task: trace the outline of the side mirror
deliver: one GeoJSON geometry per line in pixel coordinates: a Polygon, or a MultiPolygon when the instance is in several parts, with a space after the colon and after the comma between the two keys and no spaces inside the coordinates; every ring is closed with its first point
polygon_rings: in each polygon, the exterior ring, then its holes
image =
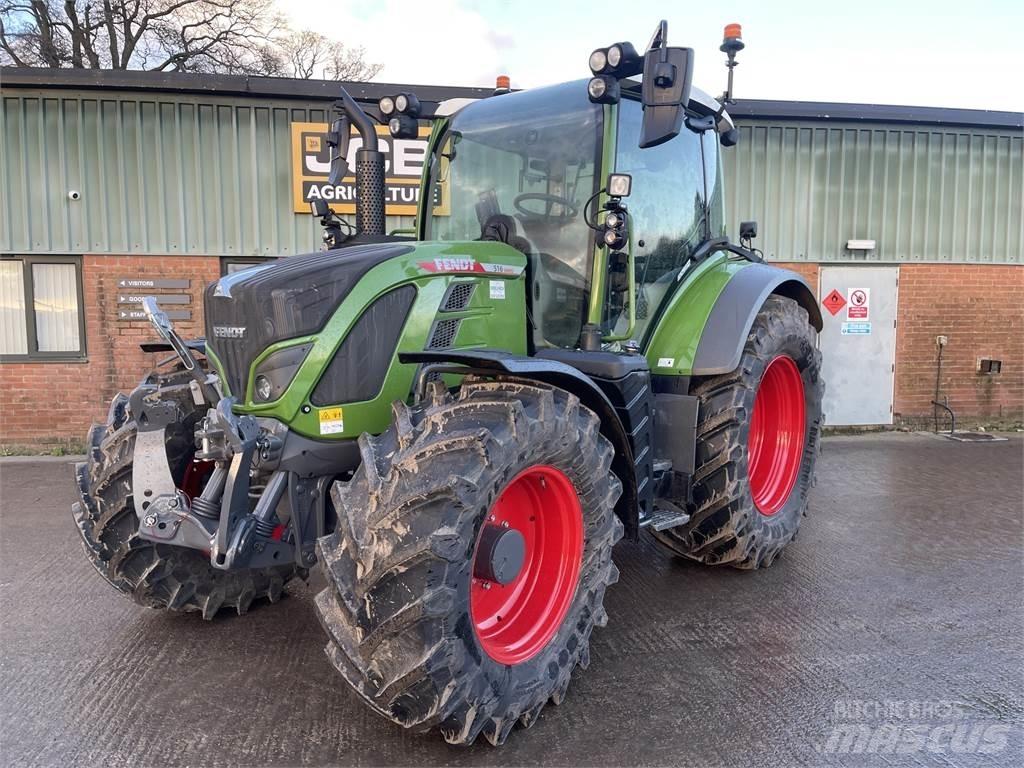
{"type": "Polygon", "coordinates": [[[336,187],[348,173],[347,157],[350,138],[350,121],[345,115],[333,122],[331,129],[327,136],[327,143],[330,148],[330,167],[328,183],[336,187]]]}
{"type": "Polygon", "coordinates": [[[740,136],[739,132],[736,128],[732,128],[720,135],[720,141],[723,146],[728,147],[734,146],[739,142],[740,136]]]}
{"type": "Polygon", "coordinates": [[[680,132],[691,91],[694,50],[690,48],[674,47],[660,47],[649,50],[645,55],[642,89],[643,119],[639,147],[646,148],[656,146],[673,138],[680,132]]]}

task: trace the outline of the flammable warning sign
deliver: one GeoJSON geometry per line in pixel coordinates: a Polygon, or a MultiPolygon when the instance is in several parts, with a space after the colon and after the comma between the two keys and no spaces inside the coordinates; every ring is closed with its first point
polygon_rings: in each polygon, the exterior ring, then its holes
{"type": "Polygon", "coordinates": [[[847,304],[846,300],[838,290],[834,289],[822,300],[823,306],[834,316],[847,304]]]}

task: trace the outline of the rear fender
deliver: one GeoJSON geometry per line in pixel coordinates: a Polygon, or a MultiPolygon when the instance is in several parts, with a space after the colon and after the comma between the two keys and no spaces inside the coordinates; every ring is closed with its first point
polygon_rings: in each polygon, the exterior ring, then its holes
{"type": "Polygon", "coordinates": [[[676,288],[651,335],[645,351],[653,374],[673,376],[704,376],[728,373],[738,367],[746,340],[755,318],[768,296],[775,294],[792,298],[807,310],[811,324],[820,331],[822,327],[822,318],[812,289],[799,274],[779,267],[714,256],[676,288]]]}

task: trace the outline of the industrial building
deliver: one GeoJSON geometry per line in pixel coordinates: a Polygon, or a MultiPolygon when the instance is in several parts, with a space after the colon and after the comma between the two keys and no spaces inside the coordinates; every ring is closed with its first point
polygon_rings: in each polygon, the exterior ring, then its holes
{"type": "MultiPolygon", "coordinates": [[[[202,335],[202,290],[221,274],[258,261],[315,250],[320,232],[308,209],[309,197],[325,193],[326,125],[338,85],[330,82],[158,73],[4,68],[1,75],[0,177],[5,195],[0,210],[0,446],[74,445],[104,412],[115,391],[131,389],[154,359],[137,346],[154,335],[141,316],[139,296],[155,293],[185,335],[202,335]]],[[[768,260],[794,267],[816,288],[826,322],[820,341],[825,356],[826,418],[831,425],[931,424],[936,395],[964,421],[1013,422],[1024,409],[1024,120],[1015,112],[741,100],[729,110],[740,127],[741,141],[724,154],[730,232],[743,220],[759,221],[758,247],[768,260]]],[[[389,219],[392,229],[411,227],[424,144],[420,139],[390,145],[389,219]]],[[[422,102],[490,96],[487,89],[415,87],[422,102]]],[[[366,104],[410,87],[366,82],[345,87],[366,104]]],[[[348,192],[327,189],[343,212],[348,192]]]]}

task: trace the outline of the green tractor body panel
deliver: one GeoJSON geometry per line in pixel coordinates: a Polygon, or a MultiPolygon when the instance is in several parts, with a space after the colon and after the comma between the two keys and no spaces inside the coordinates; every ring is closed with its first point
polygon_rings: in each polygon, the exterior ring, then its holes
{"type": "Polygon", "coordinates": [[[649,334],[643,349],[653,375],[691,376],[696,352],[709,317],[719,297],[729,282],[742,270],[751,266],[751,262],[731,259],[723,252],[711,256],[695,268],[682,284],[677,287],[649,334]]]}
{"type": "Polygon", "coordinates": [[[652,374],[668,376],[715,375],[730,372],[737,366],[755,316],[769,295],[775,294],[791,298],[804,308],[813,327],[820,332],[822,320],[813,291],[801,276],[789,270],[744,259],[730,258],[730,251],[717,251],[697,265],[668,298],[666,305],[654,324],[644,349],[652,374]]]}
{"type": "MultiPolygon", "coordinates": [[[[525,256],[507,245],[493,242],[420,242],[365,272],[317,332],[273,343],[257,355],[247,370],[245,392],[231,393],[237,398],[236,413],[278,419],[300,435],[318,439],[354,439],[364,432],[378,434],[386,429],[391,420],[391,402],[407,400],[418,366],[401,364],[397,359],[400,352],[418,352],[429,348],[436,324],[449,321],[455,336],[445,340],[444,348],[459,349],[490,347],[526,354],[525,256]],[[374,397],[354,402],[315,402],[314,390],[359,319],[379,298],[407,285],[416,289],[382,383],[374,397]],[[262,362],[283,350],[311,345],[290,382],[278,398],[270,402],[257,402],[253,382],[262,362]],[[443,312],[441,306],[454,282],[474,285],[464,308],[443,312]]],[[[226,387],[230,379],[214,345],[207,352],[226,387]]],[[[337,251],[338,269],[345,269],[345,249],[337,251]]],[[[347,365],[358,365],[360,360],[353,358],[347,365]]]]}

